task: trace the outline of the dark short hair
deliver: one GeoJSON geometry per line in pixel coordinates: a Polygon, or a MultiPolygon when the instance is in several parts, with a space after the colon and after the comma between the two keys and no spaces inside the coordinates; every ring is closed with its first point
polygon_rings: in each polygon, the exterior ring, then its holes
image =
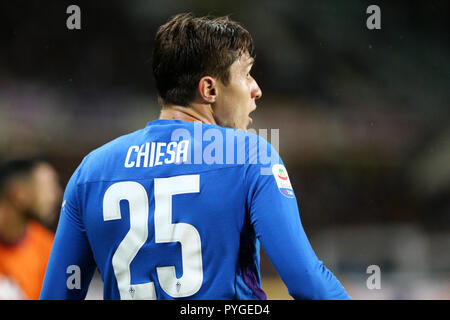
{"type": "Polygon", "coordinates": [[[237,22],[230,20],[228,16],[218,17],[195,17],[190,13],[183,13],[170,18],[167,23],[159,27],[155,37],[152,66],[158,94],[163,104],[173,104],[186,106],[194,99],[197,86],[200,79],[207,75],[217,78],[226,85],[229,80],[229,67],[246,51],[254,58],[253,40],[249,32],[237,22]]]}
{"type": "Polygon", "coordinates": [[[19,179],[27,177],[31,174],[34,168],[39,164],[46,161],[44,158],[38,157],[31,157],[33,158],[19,159],[15,159],[7,161],[0,163],[0,196],[2,196],[8,189],[11,183],[19,179]]]}

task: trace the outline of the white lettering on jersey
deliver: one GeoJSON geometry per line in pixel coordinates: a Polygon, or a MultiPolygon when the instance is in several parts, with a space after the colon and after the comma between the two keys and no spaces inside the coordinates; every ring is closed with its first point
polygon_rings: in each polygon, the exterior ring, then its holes
{"type": "Polygon", "coordinates": [[[126,157],[125,162],[125,166],[126,168],[130,168],[134,166],[135,165],[135,161],[130,162],[131,153],[132,153],[134,149],[135,152],[139,150],[140,149],[136,146],[131,146],[128,151],[126,157]]]}
{"type": "Polygon", "coordinates": [[[146,142],[148,143],[143,144],[139,149],[136,160],[136,167],[140,167],[142,157],[144,158],[143,165],[143,167],[148,167],[149,151],[149,147],[150,143],[146,142]],[[145,145],[145,149],[144,151],[144,147],[145,145]]]}
{"type": "Polygon", "coordinates": [[[155,166],[157,165],[161,165],[163,164],[161,160],[159,159],[165,155],[161,150],[161,148],[166,146],[166,143],[160,142],[158,143],[157,144],[157,149],[156,153],[155,166]]]}
{"type": "Polygon", "coordinates": [[[125,158],[124,167],[127,168],[137,167],[136,168],[144,167],[144,168],[157,166],[165,164],[169,164],[185,162],[187,161],[190,140],[183,140],[179,142],[173,141],[169,143],[161,142],[147,142],[139,146],[135,145],[129,147],[125,158]]]}

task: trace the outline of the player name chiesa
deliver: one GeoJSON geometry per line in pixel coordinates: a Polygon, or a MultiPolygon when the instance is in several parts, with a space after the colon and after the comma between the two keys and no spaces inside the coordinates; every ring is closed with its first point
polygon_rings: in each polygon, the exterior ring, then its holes
{"type": "Polygon", "coordinates": [[[186,162],[188,155],[190,140],[183,140],[178,142],[173,141],[168,143],[164,142],[147,142],[139,146],[137,145],[130,146],[126,155],[124,164],[125,168],[152,167],[167,164],[186,162]]]}

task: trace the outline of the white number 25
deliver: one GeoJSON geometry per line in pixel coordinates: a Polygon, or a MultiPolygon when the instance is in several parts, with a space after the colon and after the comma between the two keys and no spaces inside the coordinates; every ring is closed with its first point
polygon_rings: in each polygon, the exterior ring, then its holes
{"type": "MultiPolygon", "coordinates": [[[[203,278],[201,244],[200,235],[195,227],[186,223],[172,223],[172,195],[199,192],[200,180],[199,175],[185,175],[167,178],[154,178],[155,213],[154,211],[155,243],[181,242],[183,275],[177,279],[174,266],[156,267],[157,276],[161,287],[167,294],[175,298],[186,297],[195,294],[201,287],[203,278]]],[[[148,237],[149,201],[145,188],[139,183],[132,181],[117,182],[110,186],[105,193],[103,201],[103,221],[121,219],[120,200],[127,200],[129,204],[130,220],[130,229],[119,245],[112,258],[112,263],[121,299],[125,300],[132,299],[156,299],[155,284],[151,282],[139,284],[131,284],[130,264],[146,241],[148,237]]]]}

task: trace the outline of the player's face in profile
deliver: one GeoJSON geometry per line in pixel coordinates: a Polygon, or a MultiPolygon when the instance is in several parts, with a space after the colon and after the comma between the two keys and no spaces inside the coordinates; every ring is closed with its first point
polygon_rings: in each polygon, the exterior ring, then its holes
{"type": "Polygon", "coordinates": [[[246,51],[241,57],[230,66],[230,79],[229,84],[225,85],[219,81],[218,86],[219,91],[216,102],[214,107],[215,117],[218,124],[224,127],[229,127],[238,129],[247,130],[248,125],[252,123],[252,119],[248,115],[256,109],[256,105],[255,100],[259,99],[262,94],[261,90],[255,80],[250,74],[251,69],[254,61],[252,57],[246,51]]]}

